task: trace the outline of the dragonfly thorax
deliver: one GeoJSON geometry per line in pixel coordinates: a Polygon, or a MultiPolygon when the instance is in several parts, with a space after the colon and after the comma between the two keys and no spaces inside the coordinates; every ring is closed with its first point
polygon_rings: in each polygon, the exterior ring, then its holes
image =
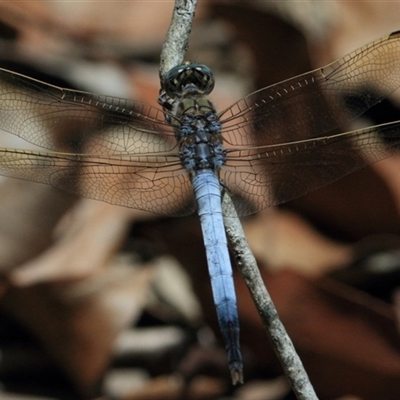
{"type": "Polygon", "coordinates": [[[214,86],[214,79],[211,70],[203,64],[187,63],[173,68],[166,74],[163,84],[163,91],[158,100],[166,112],[166,120],[174,127],[176,137],[180,144],[180,157],[182,166],[192,175],[197,171],[207,169],[218,171],[226,161],[226,152],[222,143],[221,124],[213,103],[206,97],[212,90],[214,86]]]}
{"type": "Polygon", "coordinates": [[[176,78],[181,84],[179,91],[175,91],[172,106],[170,122],[175,129],[176,138],[180,143],[180,157],[182,165],[192,174],[199,170],[206,169],[219,170],[226,160],[225,156],[226,152],[222,146],[221,125],[216,110],[212,102],[208,99],[204,93],[204,85],[199,88],[197,86],[199,80],[196,71],[189,73],[191,69],[187,67],[182,71],[176,66],[178,74],[185,75],[179,79],[176,78]]]}
{"type": "Polygon", "coordinates": [[[180,149],[180,156],[182,165],[191,173],[203,169],[219,170],[226,160],[226,152],[222,143],[222,137],[220,132],[221,126],[212,103],[207,99],[203,98],[195,99],[184,99],[177,104],[176,121],[180,121],[176,128],[176,135],[181,144],[180,149]]]}

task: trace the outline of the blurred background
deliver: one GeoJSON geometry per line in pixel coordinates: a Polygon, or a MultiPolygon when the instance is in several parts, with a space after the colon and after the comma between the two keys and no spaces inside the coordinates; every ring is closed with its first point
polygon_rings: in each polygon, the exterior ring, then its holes
{"type": "MultiPolygon", "coordinates": [[[[245,384],[232,388],[225,353],[218,331],[198,217],[165,218],[86,199],[43,185],[1,177],[0,188],[0,399],[92,399],[137,400],[190,399],[294,400],[256,310],[239,273],[234,271],[240,318],[245,384]]],[[[399,290],[400,276],[400,195],[399,156],[370,166],[299,199],[243,219],[244,228],[266,284],[320,399],[396,400],[400,398],[399,290]]],[[[67,2],[50,1],[0,2],[0,66],[57,85],[139,100],[157,106],[159,55],[173,10],[173,1],[149,1],[67,2]]],[[[326,64],[371,41],[400,28],[398,2],[336,1],[324,2],[200,1],[186,58],[211,66],[217,80],[212,99],[220,110],[254,90],[326,64]]],[[[396,93],[367,116],[370,125],[400,118],[396,93]]],[[[16,147],[16,137],[0,137],[1,147],[16,147]]]]}

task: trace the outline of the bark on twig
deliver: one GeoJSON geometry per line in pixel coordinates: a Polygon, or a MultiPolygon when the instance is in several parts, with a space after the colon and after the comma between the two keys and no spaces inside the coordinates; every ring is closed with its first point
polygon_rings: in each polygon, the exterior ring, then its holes
{"type": "Polygon", "coordinates": [[[277,311],[261,277],[255,258],[250,249],[246,239],[240,222],[229,194],[225,191],[223,195],[222,207],[224,212],[224,220],[227,236],[235,257],[236,261],[264,324],[267,329],[273,347],[284,369],[286,375],[289,380],[296,397],[300,400],[318,400],[307,374],[299,357],[297,354],[292,342],[279,318],[277,311]]]}
{"type": "Polygon", "coordinates": [[[162,50],[160,60],[159,73],[161,81],[162,82],[165,75],[169,70],[175,66],[183,63],[186,51],[188,47],[189,37],[191,30],[197,4],[197,0],[175,0],[175,5],[172,19],[162,50]]]}

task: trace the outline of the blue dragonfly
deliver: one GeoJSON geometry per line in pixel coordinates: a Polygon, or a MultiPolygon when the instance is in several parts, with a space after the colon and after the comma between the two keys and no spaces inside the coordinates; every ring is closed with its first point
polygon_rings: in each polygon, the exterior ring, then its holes
{"type": "Polygon", "coordinates": [[[222,191],[228,191],[239,215],[245,215],[295,198],[338,179],[364,166],[400,152],[400,121],[343,133],[340,129],[400,87],[400,30],[375,41],[326,66],[259,90],[245,97],[219,113],[207,97],[215,85],[212,71],[203,64],[188,63],[174,67],[166,74],[160,99],[161,109],[136,101],[56,87],[5,69],[0,69],[0,129],[19,137],[41,149],[0,148],[0,175],[43,183],[88,197],[121,206],[130,207],[170,216],[185,216],[197,210],[202,228],[213,295],[220,327],[225,342],[233,383],[243,382],[242,361],[239,340],[239,326],[231,264],[224,227],[221,200],[222,191]]]}

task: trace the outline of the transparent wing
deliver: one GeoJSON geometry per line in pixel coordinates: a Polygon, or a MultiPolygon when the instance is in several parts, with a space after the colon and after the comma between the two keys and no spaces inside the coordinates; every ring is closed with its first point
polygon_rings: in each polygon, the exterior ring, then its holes
{"type": "Polygon", "coordinates": [[[152,153],[160,151],[171,151],[176,145],[171,127],[164,122],[163,112],[144,103],[86,92],[76,91],[53,86],[7,70],[0,69],[0,129],[18,136],[27,141],[40,147],[57,151],[64,150],[76,150],[87,149],[90,143],[90,153],[101,155],[113,153],[124,154],[135,152],[146,153],[152,153]]]}
{"type": "MultiPolygon", "coordinates": [[[[239,212],[243,214],[292,199],[337,179],[365,165],[396,153],[398,129],[396,124],[378,128],[386,140],[390,135],[389,147],[376,136],[375,130],[366,130],[337,135],[331,132],[356,117],[400,86],[400,33],[394,33],[364,47],[325,67],[260,90],[244,98],[221,113],[224,138],[229,147],[228,159],[221,172],[221,177],[232,193],[241,197],[245,201],[238,201],[239,212]]],[[[5,175],[43,182],[90,197],[118,204],[166,214],[183,214],[194,209],[189,179],[179,164],[175,139],[171,128],[165,124],[162,112],[142,103],[54,87],[5,70],[0,70],[0,129],[13,133],[38,146],[55,150],[53,154],[3,150],[1,167],[5,175]]]]}
{"type": "Polygon", "coordinates": [[[221,172],[221,178],[233,194],[234,201],[239,214],[243,215],[294,199],[316,188],[324,186],[367,165],[400,153],[400,120],[392,123],[384,124],[369,128],[329,135],[323,137],[244,149],[230,150],[228,161],[221,172]]]}
{"type": "Polygon", "coordinates": [[[233,146],[245,146],[273,144],[281,143],[323,135],[345,125],[397,89],[400,85],[400,30],[367,45],[324,67],[259,90],[238,101],[220,114],[223,125],[224,140],[233,146]]]}
{"type": "Polygon", "coordinates": [[[162,111],[145,104],[118,98],[59,88],[0,68],[0,130],[13,134],[32,144],[52,151],[32,151],[0,148],[0,174],[11,177],[50,184],[56,187],[91,198],[115,204],[168,215],[184,215],[194,211],[193,196],[189,178],[179,163],[177,144],[171,127],[165,123],[162,111]]]}
{"type": "Polygon", "coordinates": [[[385,133],[385,138],[391,137],[387,143],[378,138],[374,129],[335,135],[341,128],[400,87],[400,32],[395,32],[369,44],[332,63],[327,66],[262,89],[251,94],[231,106],[220,114],[223,124],[223,137],[229,148],[228,160],[221,175],[228,188],[236,196],[236,205],[242,215],[259,210],[268,206],[288,201],[336,180],[369,163],[377,161],[396,153],[399,137],[398,124],[376,128],[385,133]]]}
{"type": "Polygon", "coordinates": [[[2,148],[0,152],[0,174],[5,176],[48,184],[58,188],[90,198],[104,201],[112,204],[144,210],[167,215],[186,215],[194,211],[193,190],[188,176],[181,166],[177,155],[140,155],[103,156],[49,152],[42,152],[2,148]]]}

